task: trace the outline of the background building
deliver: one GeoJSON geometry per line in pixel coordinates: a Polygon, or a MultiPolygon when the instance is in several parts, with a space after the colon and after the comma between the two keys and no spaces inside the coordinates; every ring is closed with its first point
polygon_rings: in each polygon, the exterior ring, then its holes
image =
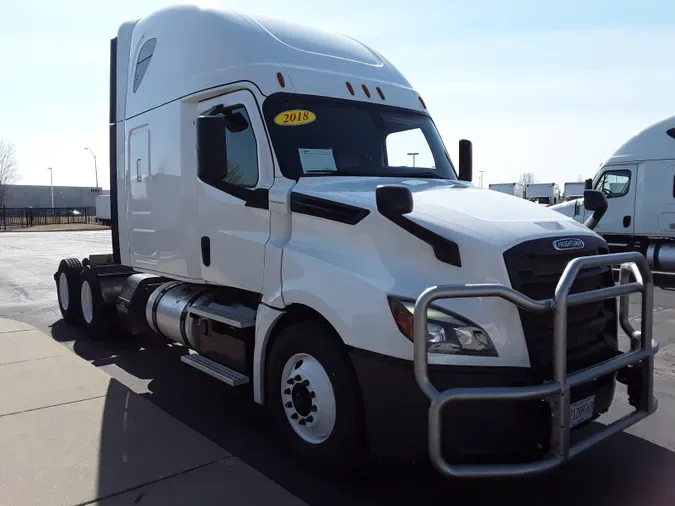
{"type": "MultiPolygon", "coordinates": [[[[48,208],[52,206],[51,201],[51,186],[23,185],[8,185],[5,195],[4,204],[6,208],[24,208],[28,207],[39,208],[48,208]]],[[[89,187],[53,186],[54,198],[54,207],[95,207],[95,197],[103,191],[99,188],[89,187]]]]}

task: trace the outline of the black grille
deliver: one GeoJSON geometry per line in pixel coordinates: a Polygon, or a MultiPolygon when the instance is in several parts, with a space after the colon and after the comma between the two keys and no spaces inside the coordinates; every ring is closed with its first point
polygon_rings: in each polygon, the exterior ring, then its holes
{"type": "MultiPolygon", "coordinates": [[[[569,261],[577,257],[608,253],[606,242],[598,238],[584,237],[585,248],[573,251],[556,251],[552,244],[556,238],[539,239],[522,243],[507,251],[504,256],[512,287],[530,297],[538,300],[552,298],[559,279],[569,261]]],[[[568,372],[576,371],[617,355],[617,320],[616,301],[612,299],[572,307],[568,307],[568,331],[567,336],[568,372]]],[[[543,379],[551,379],[553,372],[553,312],[536,313],[519,310],[532,368],[543,379]]],[[[611,267],[582,269],[570,292],[576,293],[614,285],[611,267]]]]}

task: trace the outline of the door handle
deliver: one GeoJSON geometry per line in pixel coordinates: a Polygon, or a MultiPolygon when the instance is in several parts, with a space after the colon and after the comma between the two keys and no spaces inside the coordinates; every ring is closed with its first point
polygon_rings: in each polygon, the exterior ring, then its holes
{"type": "Polygon", "coordinates": [[[630,226],[631,222],[631,216],[624,216],[623,219],[623,224],[624,228],[628,228],[630,226]]]}
{"type": "Polygon", "coordinates": [[[211,261],[210,246],[210,238],[207,236],[202,236],[201,239],[201,251],[203,264],[207,267],[210,266],[211,261]]]}

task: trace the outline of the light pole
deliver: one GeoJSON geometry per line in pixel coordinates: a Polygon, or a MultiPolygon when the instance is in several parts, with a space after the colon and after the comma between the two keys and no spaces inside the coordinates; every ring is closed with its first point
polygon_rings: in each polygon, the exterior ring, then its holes
{"type": "Polygon", "coordinates": [[[50,171],[50,177],[51,197],[51,207],[54,208],[54,196],[53,177],[53,169],[51,168],[46,169],[50,171]]]}
{"type": "Polygon", "coordinates": [[[95,174],[96,186],[97,191],[99,187],[98,183],[97,166],[96,157],[94,153],[90,148],[86,147],[84,148],[85,152],[87,149],[92,155],[94,159],[95,174]]]}
{"type": "Polygon", "coordinates": [[[415,153],[408,153],[408,156],[412,156],[413,164],[412,166],[415,167],[415,158],[419,153],[417,152],[413,152],[415,153]]]}
{"type": "Polygon", "coordinates": [[[479,178],[479,187],[482,188],[483,188],[483,175],[484,171],[478,171],[480,175],[479,178]]]}

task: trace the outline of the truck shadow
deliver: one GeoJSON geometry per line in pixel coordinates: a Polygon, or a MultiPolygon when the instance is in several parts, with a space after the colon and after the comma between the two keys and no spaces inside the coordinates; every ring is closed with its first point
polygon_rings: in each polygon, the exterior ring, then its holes
{"type": "MultiPolygon", "coordinates": [[[[54,339],[70,347],[76,354],[113,375],[135,391],[178,420],[235,455],[309,504],[325,506],[393,504],[437,505],[440,500],[474,505],[494,505],[495,499],[517,498],[518,504],[594,506],[609,504],[620,506],[655,506],[675,504],[675,453],[627,433],[622,433],[597,446],[553,473],[543,476],[513,480],[450,480],[440,477],[427,462],[401,465],[374,464],[357,476],[333,477],[316,473],[289,457],[277,443],[262,408],[253,402],[249,386],[232,388],[181,363],[179,358],[186,350],[178,346],[169,346],[155,339],[104,341],[92,341],[81,332],[59,321],[51,328],[54,339]]],[[[100,482],[103,491],[117,480],[119,453],[119,413],[115,406],[110,406],[111,428],[102,430],[100,482]],[[106,463],[107,454],[113,456],[116,462],[106,463]]]]}

